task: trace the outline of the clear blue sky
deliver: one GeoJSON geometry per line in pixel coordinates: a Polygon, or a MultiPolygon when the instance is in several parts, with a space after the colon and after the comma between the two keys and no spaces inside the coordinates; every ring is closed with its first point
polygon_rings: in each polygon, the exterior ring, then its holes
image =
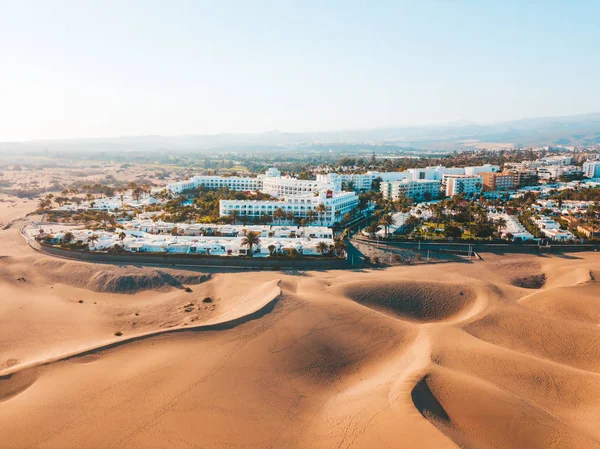
{"type": "Polygon", "coordinates": [[[369,1],[182,1],[0,0],[0,141],[53,138],[160,134],[164,135],[236,132],[327,130],[452,122],[464,119],[487,122],[537,116],[577,114],[600,111],[600,2],[596,1],[369,1]]]}

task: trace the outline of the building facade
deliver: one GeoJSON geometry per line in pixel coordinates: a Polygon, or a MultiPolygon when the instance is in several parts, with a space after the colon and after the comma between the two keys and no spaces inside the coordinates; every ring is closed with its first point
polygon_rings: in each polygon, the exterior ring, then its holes
{"type": "Polygon", "coordinates": [[[519,169],[510,170],[515,176],[515,187],[518,188],[536,185],[538,181],[538,176],[539,170],[524,168],[519,169]]]}
{"type": "Polygon", "coordinates": [[[262,186],[260,190],[264,193],[277,197],[285,197],[303,195],[318,192],[322,190],[338,190],[334,184],[320,181],[321,180],[301,180],[288,176],[280,177],[264,177],[262,180],[262,186]]]}
{"type": "Polygon", "coordinates": [[[322,226],[331,226],[342,219],[345,214],[353,210],[358,206],[359,198],[354,192],[335,192],[331,190],[321,191],[316,195],[311,193],[307,195],[286,197],[279,201],[237,200],[220,200],[220,216],[228,216],[249,217],[253,219],[258,219],[264,215],[275,216],[276,211],[280,210],[286,214],[274,219],[278,223],[291,223],[301,219],[309,220],[309,224],[316,224],[322,226]]]}
{"type": "Polygon", "coordinates": [[[254,177],[241,177],[233,176],[229,177],[215,176],[194,176],[188,180],[167,184],[167,190],[174,194],[179,194],[187,190],[203,187],[213,190],[224,188],[237,191],[252,191],[261,190],[263,183],[262,178],[254,177]]]}
{"type": "Polygon", "coordinates": [[[596,178],[600,177],[600,161],[586,161],[583,165],[583,175],[587,178],[596,178]]]}
{"type": "Polygon", "coordinates": [[[539,179],[549,180],[553,180],[555,181],[564,176],[568,178],[579,177],[582,175],[582,170],[580,167],[572,165],[550,165],[546,166],[538,167],[537,172],[539,179]]]}
{"type": "Polygon", "coordinates": [[[413,180],[405,179],[401,181],[382,182],[380,188],[381,193],[385,199],[394,200],[402,196],[405,196],[417,200],[425,200],[438,198],[440,193],[441,181],[435,180],[424,180],[426,179],[413,180]]]}
{"type": "Polygon", "coordinates": [[[452,196],[460,194],[464,194],[468,196],[477,195],[481,192],[483,184],[482,176],[478,175],[464,175],[446,174],[444,176],[445,192],[446,196],[452,196]]]}
{"type": "Polygon", "coordinates": [[[512,172],[501,172],[497,173],[485,172],[481,174],[483,181],[483,190],[486,191],[496,192],[497,191],[510,191],[515,190],[516,186],[516,175],[512,172]]]}

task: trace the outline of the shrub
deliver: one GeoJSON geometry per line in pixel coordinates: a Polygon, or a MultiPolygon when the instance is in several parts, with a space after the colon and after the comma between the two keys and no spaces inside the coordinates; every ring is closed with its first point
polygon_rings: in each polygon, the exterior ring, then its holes
{"type": "Polygon", "coordinates": [[[121,336],[123,335],[121,331],[117,331],[113,334],[116,336],[121,336]]]}
{"type": "Polygon", "coordinates": [[[77,301],[81,304],[82,303],[84,303],[84,301],[82,300],[77,301]]]}
{"type": "Polygon", "coordinates": [[[206,297],[201,301],[204,303],[211,303],[213,302],[212,298],[208,297],[206,297]]]}
{"type": "Polygon", "coordinates": [[[189,293],[192,292],[192,289],[189,287],[185,287],[184,291],[189,293]]]}

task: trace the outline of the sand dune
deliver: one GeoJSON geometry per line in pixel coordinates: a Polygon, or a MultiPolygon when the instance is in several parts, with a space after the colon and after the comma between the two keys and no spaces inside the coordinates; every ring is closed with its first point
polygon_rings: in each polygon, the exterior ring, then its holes
{"type": "MultiPolygon", "coordinates": [[[[399,267],[378,271],[283,273],[205,273],[183,270],[86,264],[55,259],[24,250],[6,250],[0,260],[0,430],[2,448],[178,448],[201,447],[246,448],[452,448],[485,449],[600,448],[600,306],[595,272],[600,272],[600,256],[592,254],[566,258],[486,255],[481,263],[399,267]]],[[[0,233],[0,251],[12,247],[13,228],[0,233]]]]}
{"type": "Polygon", "coordinates": [[[462,284],[404,281],[394,282],[371,281],[373,282],[357,282],[346,286],[345,291],[346,296],[362,304],[408,320],[422,322],[431,322],[444,320],[459,314],[472,305],[475,295],[472,289],[466,285],[462,284]]]}

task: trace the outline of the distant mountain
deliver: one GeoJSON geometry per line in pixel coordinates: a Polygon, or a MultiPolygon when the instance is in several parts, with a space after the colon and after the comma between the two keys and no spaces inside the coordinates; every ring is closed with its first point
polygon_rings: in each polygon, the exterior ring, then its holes
{"type": "Polygon", "coordinates": [[[600,143],[600,113],[571,116],[531,118],[491,124],[478,124],[465,120],[441,125],[388,127],[360,130],[346,130],[322,132],[287,133],[275,130],[263,133],[168,136],[138,136],[107,138],[52,140],[0,143],[0,151],[8,152],[21,151],[29,152],[46,151],[172,151],[243,150],[247,151],[286,148],[294,146],[317,146],[325,144],[356,144],[375,145],[388,144],[411,148],[433,149],[446,148],[450,149],[467,148],[470,141],[497,143],[511,143],[519,146],[540,145],[570,145],[600,143]]]}

